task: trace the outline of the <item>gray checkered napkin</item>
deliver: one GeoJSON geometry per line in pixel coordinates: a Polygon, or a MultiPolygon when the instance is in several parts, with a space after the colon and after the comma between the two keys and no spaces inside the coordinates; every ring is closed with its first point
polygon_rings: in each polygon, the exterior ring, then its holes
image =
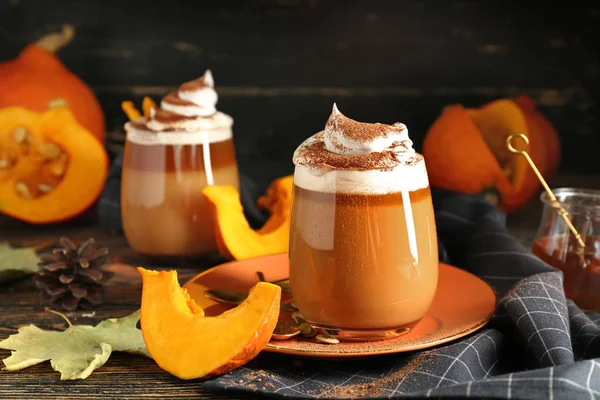
{"type": "Polygon", "coordinates": [[[544,263],[518,242],[506,229],[504,216],[482,198],[435,190],[433,194],[442,260],[474,273],[489,283],[497,292],[500,300],[492,320],[481,330],[461,340],[424,351],[352,360],[336,361],[301,359],[264,352],[246,366],[203,383],[206,390],[258,392],[265,395],[295,398],[384,398],[413,397],[537,399],[600,399],[600,314],[585,314],[570,301],[566,300],[562,286],[562,273],[544,263]]]}

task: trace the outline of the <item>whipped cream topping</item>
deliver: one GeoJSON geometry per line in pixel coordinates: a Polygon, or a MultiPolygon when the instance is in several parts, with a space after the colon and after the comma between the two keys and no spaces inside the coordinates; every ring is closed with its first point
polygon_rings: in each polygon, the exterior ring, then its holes
{"type": "Polygon", "coordinates": [[[400,156],[406,153],[410,155],[414,154],[412,147],[412,142],[408,136],[408,131],[405,125],[399,122],[392,125],[387,125],[379,123],[361,123],[348,118],[342,114],[334,103],[332,112],[325,126],[323,138],[325,144],[325,148],[330,152],[343,155],[362,155],[377,152],[382,152],[387,149],[393,150],[402,145],[405,151],[401,149],[396,153],[400,156]]]}
{"type": "Polygon", "coordinates": [[[369,193],[378,194],[420,189],[428,187],[428,178],[423,157],[414,150],[405,125],[401,123],[388,124],[358,122],[343,115],[334,103],[332,112],[323,130],[306,139],[294,152],[293,161],[295,165],[295,182],[298,186],[311,190],[325,192],[369,193]]]}
{"type": "Polygon", "coordinates": [[[211,71],[207,70],[202,76],[196,79],[182,84],[177,91],[168,94],[160,101],[160,107],[152,109],[148,118],[142,117],[125,125],[128,140],[141,144],[191,144],[212,143],[226,140],[232,137],[231,127],[234,120],[228,115],[216,110],[218,96],[214,88],[214,81],[211,71]]]}
{"type": "Polygon", "coordinates": [[[214,80],[211,73],[208,69],[204,75],[197,79],[183,84],[179,87],[178,91],[167,95],[161,102],[161,108],[176,114],[190,117],[203,116],[209,116],[216,113],[216,105],[219,97],[214,89],[214,80]]]}

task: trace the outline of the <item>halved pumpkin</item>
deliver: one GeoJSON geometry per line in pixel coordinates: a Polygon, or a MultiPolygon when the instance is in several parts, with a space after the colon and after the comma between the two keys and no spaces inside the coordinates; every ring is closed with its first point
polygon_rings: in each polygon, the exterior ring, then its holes
{"type": "MultiPolygon", "coordinates": [[[[504,212],[513,212],[520,208],[532,198],[540,187],[540,183],[524,157],[510,152],[506,145],[507,138],[513,134],[525,134],[529,140],[528,152],[540,171],[546,171],[546,158],[543,145],[544,140],[539,131],[531,128],[522,111],[515,102],[505,99],[499,99],[478,108],[466,108],[461,105],[453,105],[446,108],[429,129],[423,143],[423,151],[431,185],[465,193],[483,193],[504,212]]],[[[516,139],[514,145],[522,150],[525,145],[522,139],[516,139]]]]}
{"type": "Polygon", "coordinates": [[[59,107],[40,113],[20,107],[0,108],[0,212],[26,222],[40,224],[59,222],[80,214],[89,208],[99,196],[103,188],[108,171],[108,156],[102,144],[88,131],[77,123],[71,111],[65,107],[59,107]]]}
{"type": "Polygon", "coordinates": [[[34,43],[30,43],[24,47],[16,58],[0,62],[0,108],[15,107],[21,107],[38,112],[46,111],[51,103],[58,98],[62,99],[72,111],[78,123],[95,136],[101,144],[105,142],[105,116],[97,97],[90,87],[82,79],[67,68],[56,54],[64,47],[69,45],[75,37],[75,28],[71,25],[64,25],[62,31],[47,34],[34,43]]]}
{"type": "Polygon", "coordinates": [[[279,315],[281,292],[280,286],[260,281],[250,291],[246,300],[238,306],[215,317],[206,317],[203,311],[179,284],[176,271],[152,271],[139,267],[138,271],[142,274],[143,282],[141,313],[141,328],[146,346],[151,356],[162,369],[182,379],[194,379],[223,374],[241,366],[254,358],[267,344],[275,328],[279,315]]]}

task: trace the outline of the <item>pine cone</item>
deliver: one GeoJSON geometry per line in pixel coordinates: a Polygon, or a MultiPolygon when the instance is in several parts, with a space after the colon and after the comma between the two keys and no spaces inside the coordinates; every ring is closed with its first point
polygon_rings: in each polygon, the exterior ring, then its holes
{"type": "Polygon", "coordinates": [[[72,311],[79,307],[86,308],[103,303],[103,283],[108,277],[108,273],[100,270],[108,262],[108,248],[94,249],[94,239],[90,238],[78,247],[72,240],[64,237],[59,240],[60,246],[48,253],[40,254],[39,272],[34,277],[37,286],[41,291],[42,302],[53,307],[59,306],[66,310],[72,311]]]}

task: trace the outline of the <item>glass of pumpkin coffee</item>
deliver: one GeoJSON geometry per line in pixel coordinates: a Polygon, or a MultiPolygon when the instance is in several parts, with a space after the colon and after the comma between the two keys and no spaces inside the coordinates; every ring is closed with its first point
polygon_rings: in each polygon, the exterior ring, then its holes
{"type": "Polygon", "coordinates": [[[324,130],[307,139],[296,150],[293,157],[295,166],[289,253],[290,263],[290,284],[298,310],[310,324],[344,340],[380,340],[394,337],[407,332],[423,318],[432,303],[438,282],[438,252],[435,220],[425,163],[422,156],[414,151],[405,124],[361,123],[346,117],[334,106],[324,130]]]}
{"type": "Polygon", "coordinates": [[[216,252],[217,247],[213,229],[213,217],[210,205],[202,194],[203,187],[213,184],[239,186],[232,131],[233,118],[216,110],[217,97],[211,72],[207,70],[201,78],[182,84],[176,91],[165,96],[158,107],[152,110],[148,118],[141,117],[124,125],[127,133],[122,176],[121,207],[124,233],[131,247],[138,253],[160,259],[194,258],[216,252]]]}

